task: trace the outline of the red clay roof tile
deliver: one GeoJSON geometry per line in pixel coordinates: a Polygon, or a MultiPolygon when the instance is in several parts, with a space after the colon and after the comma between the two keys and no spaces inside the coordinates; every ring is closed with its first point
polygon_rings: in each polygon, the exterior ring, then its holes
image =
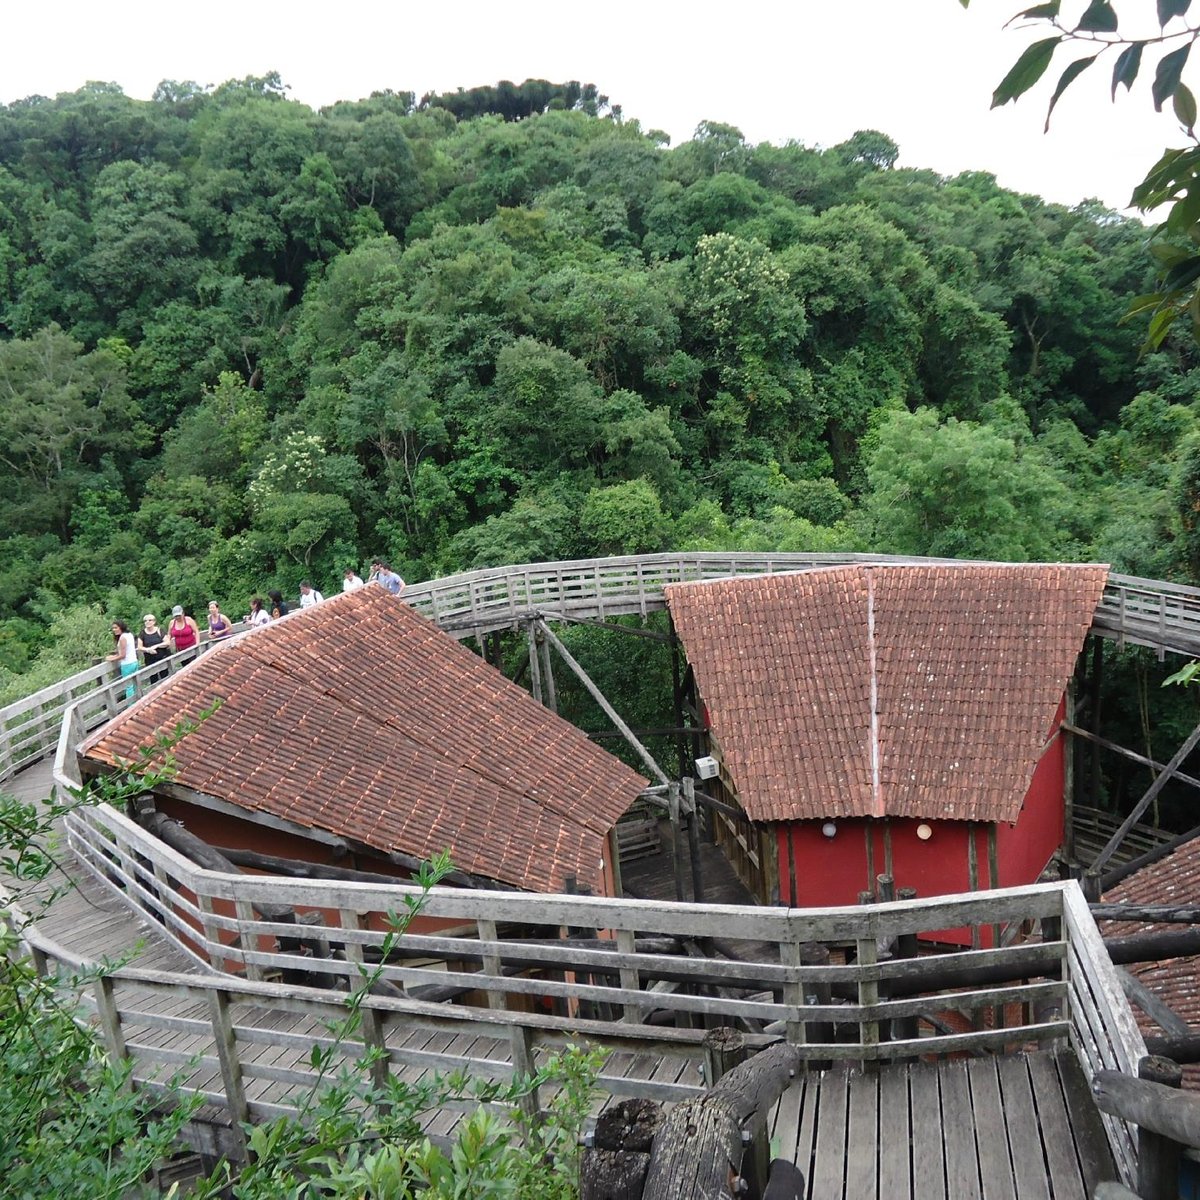
{"type": "Polygon", "coordinates": [[[825,568],[785,574],[666,586],[671,615],[696,676],[725,764],[748,816],[758,820],[888,815],[1014,822],[1104,586],[1107,568],[1093,565],[898,564],[825,568]]]}
{"type": "Polygon", "coordinates": [[[157,733],[221,697],[222,707],[175,747],[175,782],[200,794],[389,851],[428,856],[448,846],[458,868],[534,890],[561,890],[568,876],[594,891],[600,887],[599,865],[608,831],[645,785],[644,780],[381,587],[340,595],[213,649],[88,739],[84,756],[106,764],[131,757],[157,733]]]}

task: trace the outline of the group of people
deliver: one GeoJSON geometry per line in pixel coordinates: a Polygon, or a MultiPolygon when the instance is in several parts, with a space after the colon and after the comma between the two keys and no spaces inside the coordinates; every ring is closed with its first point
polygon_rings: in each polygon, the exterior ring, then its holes
{"type": "MultiPolygon", "coordinates": [[[[116,620],[111,624],[115,647],[106,660],[118,664],[121,676],[133,675],[141,666],[156,667],[170,656],[197,646],[200,638],[199,626],[193,617],[186,614],[182,606],[176,605],[172,610],[170,623],[165,631],[159,628],[156,616],[150,613],[144,615],[140,634],[134,635],[125,621],[116,620]]],[[[251,628],[264,625],[289,613],[289,607],[279,589],[267,592],[268,602],[257,596],[251,599],[249,613],[241,620],[251,628]]],[[[405,581],[384,562],[377,560],[372,563],[368,582],[377,582],[393,595],[400,595],[406,587],[405,581]]],[[[208,604],[207,627],[210,639],[218,640],[232,635],[234,622],[222,613],[217,601],[208,604]]],[[[306,580],[300,584],[300,609],[307,609],[323,601],[325,597],[306,580]]],[[[349,593],[367,585],[352,568],[346,568],[341,591],[349,593]]],[[[169,671],[164,667],[149,674],[147,684],[158,683],[169,671]]],[[[131,683],[126,690],[126,699],[132,699],[136,691],[131,683]]]]}
{"type": "MultiPolygon", "coordinates": [[[[145,667],[157,667],[172,655],[195,647],[199,641],[198,623],[177,604],[172,610],[170,622],[165,630],[161,629],[153,612],[143,615],[141,632],[135,636],[123,620],[115,620],[111,625],[116,649],[106,658],[117,663],[122,677],[134,674],[144,662],[145,667]]],[[[213,600],[208,607],[208,633],[213,640],[229,636],[233,631],[233,624],[221,611],[217,602],[213,600]]],[[[166,676],[168,670],[164,666],[148,674],[147,683],[153,685],[166,676]]],[[[126,690],[126,699],[133,698],[134,690],[132,683],[126,690]]]]}

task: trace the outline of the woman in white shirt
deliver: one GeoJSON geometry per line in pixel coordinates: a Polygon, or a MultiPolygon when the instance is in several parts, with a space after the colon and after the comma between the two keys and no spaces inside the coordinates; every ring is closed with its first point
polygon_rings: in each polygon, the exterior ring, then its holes
{"type": "Polygon", "coordinates": [[[250,612],[244,619],[245,623],[251,627],[266,625],[270,622],[270,615],[264,607],[264,603],[261,598],[256,596],[250,600],[250,612]]]}
{"type": "MultiPolygon", "coordinates": [[[[107,656],[107,661],[118,662],[121,677],[129,676],[135,673],[139,667],[136,639],[124,621],[117,620],[112,623],[112,631],[116,647],[113,653],[107,656]]],[[[125,698],[130,701],[135,695],[135,688],[132,683],[126,689],[125,698]]]]}

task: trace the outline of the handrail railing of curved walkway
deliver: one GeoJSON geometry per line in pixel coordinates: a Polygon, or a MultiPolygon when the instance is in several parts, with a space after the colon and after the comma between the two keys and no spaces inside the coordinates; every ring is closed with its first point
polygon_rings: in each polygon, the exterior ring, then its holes
{"type": "MultiPolygon", "coordinates": [[[[337,1047],[351,1061],[375,1047],[383,1071],[466,1070],[493,1079],[526,1073],[562,1045],[584,1041],[611,1051],[599,1085],[612,1095],[676,1100],[699,1091],[703,1030],[649,1022],[652,1011],[683,1026],[703,1024],[705,1016],[756,1023],[751,1045],[783,1036],[811,1060],[883,1061],[1069,1041],[1087,1069],[1133,1072],[1146,1049],[1079,887],[1067,882],[924,900],[820,910],[714,905],[436,889],[425,899],[421,924],[402,935],[372,977],[388,994],[365,997],[362,1024],[337,1047]],[[877,948],[964,925],[984,931],[981,948],[952,955],[881,960],[877,948]],[[704,937],[738,948],[739,958],[699,961],[668,949],[668,942],[704,937]],[[805,945],[815,942],[853,947],[845,964],[805,962],[805,945]],[[917,1037],[915,1018],[936,1014],[958,1021],[957,1031],[917,1037]],[[989,934],[997,927],[1040,931],[1040,940],[992,945],[989,934]],[[989,969],[995,982],[963,990],[960,970],[989,969]],[[563,928],[596,930],[600,937],[585,946],[559,936],[563,928]]],[[[67,818],[69,845],[97,881],[158,922],[166,933],[212,969],[204,978],[125,969],[107,972],[86,996],[113,1056],[133,1059],[135,1079],[150,1080],[167,1069],[188,1069],[192,1086],[213,1101],[221,1094],[240,1119],[260,1119],[289,1109],[317,1077],[307,1061],[314,1041],[331,1041],[320,1029],[383,946],[389,913],[404,911],[412,886],[318,881],[226,873],[200,868],[108,806],[79,808],[67,818]],[[294,1014],[311,1025],[266,1031],[252,1014],[266,1007],[294,1014]],[[269,1063],[253,1051],[266,1041],[272,1049],[269,1063]],[[279,906],[289,907],[296,920],[280,920],[279,906]]],[[[1125,1122],[1106,1117],[1116,1160],[1127,1176],[1135,1163],[1133,1135],[1125,1122]]],[[[75,727],[65,734],[57,776],[71,784],[75,727]]],[[[33,935],[46,971],[72,968],[33,935]]]]}
{"type": "MultiPolygon", "coordinates": [[[[659,611],[665,607],[663,587],[669,583],[810,569],[855,563],[956,565],[959,560],[834,553],[763,553],[674,553],[530,564],[476,570],[410,586],[404,598],[451,635],[463,638],[514,627],[536,615],[554,619],[600,619],[659,611]]],[[[127,687],[143,688],[153,673],[148,667],[127,679],[117,678],[111,663],[90,668],[0,709],[0,781],[53,751],[66,707],[80,699],[94,702],[83,715],[89,729],[120,709],[127,687]]],[[[1200,588],[1113,574],[1093,618],[1093,633],[1125,643],[1148,646],[1162,654],[1200,655],[1200,588]]],[[[182,665],[196,651],[187,651],[169,661],[172,668],[182,665]]]]}

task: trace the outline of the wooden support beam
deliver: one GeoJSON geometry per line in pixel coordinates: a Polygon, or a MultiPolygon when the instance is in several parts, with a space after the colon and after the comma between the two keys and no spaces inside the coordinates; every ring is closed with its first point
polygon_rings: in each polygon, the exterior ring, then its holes
{"type": "Polygon", "coordinates": [[[1178,769],[1200,741],[1200,724],[1198,724],[1160,774],[1149,787],[1113,836],[1090,866],[1090,872],[1099,872],[1110,859],[1132,827],[1174,776],[1178,769]]]}
{"type": "Polygon", "coordinates": [[[530,677],[530,690],[532,698],[539,704],[544,704],[540,658],[540,654],[537,641],[536,622],[531,620],[527,624],[526,630],[528,645],[528,666],[530,677]]]}
{"type": "Polygon", "coordinates": [[[546,704],[556,715],[559,711],[557,692],[552,663],[549,651],[549,647],[540,629],[535,632],[542,673],[543,683],[546,694],[546,704]]]}
{"type": "Polygon", "coordinates": [[[1185,832],[1104,874],[1101,881],[1103,890],[1107,890],[1142,868],[1165,857],[1181,846],[1200,836],[1200,825],[1185,832]]]}
{"type": "Polygon", "coordinates": [[[677,640],[673,632],[667,634],[637,626],[633,626],[586,617],[579,615],[543,609],[538,612],[542,620],[552,620],[565,624],[572,623],[605,629],[659,642],[670,643],[677,640]]]}
{"type": "MultiPolygon", "coordinates": [[[[1069,722],[1063,722],[1062,729],[1074,736],[1080,737],[1101,747],[1147,767],[1156,772],[1161,772],[1167,769],[1165,765],[1095,734],[1069,722]]],[[[1178,771],[1174,775],[1175,780],[1200,789],[1200,779],[1178,771]]]]}
{"type": "Polygon", "coordinates": [[[541,621],[540,627],[545,637],[557,651],[562,659],[577,677],[618,729],[622,731],[626,739],[659,782],[665,784],[670,782],[668,777],[653,757],[615,710],[601,691],[554,633],[541,621]]]}
{"type": "Polygon", "coordinates": [[[1096,1073],[1092,1085],[1093,1096],[1100,1111],[1115,1116],[1190,1147],[1200,1147],[1200,1096],[1178,1090],[1158,1082],[1136,1078],[1118,1071],[1104,1070],[1096,1073]]]}
{"type": "Polygon", "coordinates": [[[1169,1034],[1180,1036],[1186,1035],[1189,1031],[1188,1023],[1157,996],[1150,992],[1143,983],[1124,968],[1116,968],[1118,978],[1127,999],[1155,1022],[1169,1034]]]}

